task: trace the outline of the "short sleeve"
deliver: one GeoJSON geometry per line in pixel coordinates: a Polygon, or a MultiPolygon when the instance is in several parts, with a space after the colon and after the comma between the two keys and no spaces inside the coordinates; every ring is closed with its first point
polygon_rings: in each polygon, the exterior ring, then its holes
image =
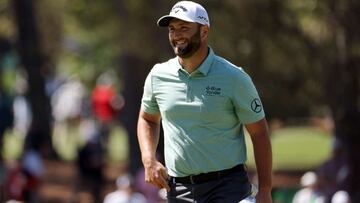
{"type": "Polygon", "coordinates": [[[253,123],[260,120],[265,117],[264,109],[257,91],[249,75],[242,71],[234,77],[234,81],[233,81],[237,88],[233,91],[233,103],[235,107],[236,114],[239,118],[240,122],[246,124],[253,123]]]}
{"type": "Polygon", "coordinates": [[[142,108],[146,113],[153,114],[159,113],[159,109],[155,96],[153,92],[153,73],[151,70],[145,81],[142,99],[141,104],[142,108]]]}

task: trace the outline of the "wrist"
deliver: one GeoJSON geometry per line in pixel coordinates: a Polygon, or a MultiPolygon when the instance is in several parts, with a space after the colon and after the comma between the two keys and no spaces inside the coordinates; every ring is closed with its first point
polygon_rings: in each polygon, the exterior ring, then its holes
{"type": "Polygon", "coordinates": [[[272,187],[270,186],[262,186],[258,188],[258,192],[265,193],[271,193],[272,187]]]}
{"type": "Polygon", "coordinates": [[[142,158],[142,162],[144,166],[151,165],[151,163],[155,162],[156,160],[155,156],[143,156],[142,158]]]}

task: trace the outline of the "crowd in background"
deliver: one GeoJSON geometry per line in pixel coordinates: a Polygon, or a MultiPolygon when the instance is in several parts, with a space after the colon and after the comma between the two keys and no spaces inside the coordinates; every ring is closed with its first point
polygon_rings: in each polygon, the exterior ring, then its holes
{"type": "Polygon", "coordinates": [[[327,160],[322,164],[314,171],[308,171],[301,177],[300,184],[302,188],[296,193],[293,199],[292,203],[303,203],[307,202],[312,203],[351,203],[350,198],[347,192],[349,188],[347,186],[349,171],[349,167],[346,156],[343,143],[335,137],[333,143],[332,154],[331,159],[327,160]]]}
{"type": "MultiPolygon", "coordinates": [[[[85,191],[92,195],[92,202],[98,203],[143,202],[157,203],[163,201],[164,193],[144,182],[143,171],[135,173],[125,172],[125,175],[120,175],[116,180],[116,190],[105,196],[102,191],[105,180],[104,174],[109,136],[114,126],[118,124],[119,113],[125,107],[125,100],[116,86],[113,72],[107,71],[99,76],[94,87],[89,91],[77,76],[64,77],[60,76],[48,82],[46,88],[50,100],[52,112],[51,118],[53,130],[52,135],[52,142],[56,145],[64,140],[63,136],[67,136],[74,127],[79,129],[79,136],[83,143],[79,147],[76,160],[78,178],[75,184],[75,193],[85,191]],[[131,174],[137,174],[134,178],[131,174]]],[[[34,142],[30,148],[25,140],[22,153],[18,160],[4,160],[1,153],[0,172],[0,202],[10,201],[39,202],[38,190],[46,169],[42,157],[40,150],[34,142]]],[[[12,136],[18,136],[24,140],[29,136],[32,117],[29,101],[26,96],[27,88],[26,78],[18,75],[16,81],[16,96],[9,96],[0,90],[0,150],[4,151],[3,143],[4,133],[11,131],[12,136]]],[[[72,202],[79,202],[78,196],[74,195],[72,202]]]]}

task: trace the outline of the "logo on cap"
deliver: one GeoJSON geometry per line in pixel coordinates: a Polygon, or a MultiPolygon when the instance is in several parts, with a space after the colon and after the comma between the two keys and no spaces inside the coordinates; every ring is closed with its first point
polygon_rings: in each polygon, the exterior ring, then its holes
{"type": "Polygon", "coordinates": [[[184,6],[180,5],[176,5],[172,8],[171,12],[177,13],[178,11],[182,10],[183,12],[187,12],[188,11],[184,6]]]}
{"type": "Polygon", "coordinates": [[[204,16],[198,16],[197,18],[204,21],[208,23],[208,19],[204,16]]]}

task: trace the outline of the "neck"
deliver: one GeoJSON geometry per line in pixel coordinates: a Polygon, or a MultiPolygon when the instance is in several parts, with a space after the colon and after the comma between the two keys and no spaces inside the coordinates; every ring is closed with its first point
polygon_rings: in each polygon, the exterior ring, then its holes
{"type": "Polygon", "coordinates": [[[207,45],[202,45],[197,52],[194,53],[191,57],[187,58],[183,58],[179,57],[179,62],[184,69],[190,74],[195,71],[206,58],[208,54],[209,50],[207,45]]]}

